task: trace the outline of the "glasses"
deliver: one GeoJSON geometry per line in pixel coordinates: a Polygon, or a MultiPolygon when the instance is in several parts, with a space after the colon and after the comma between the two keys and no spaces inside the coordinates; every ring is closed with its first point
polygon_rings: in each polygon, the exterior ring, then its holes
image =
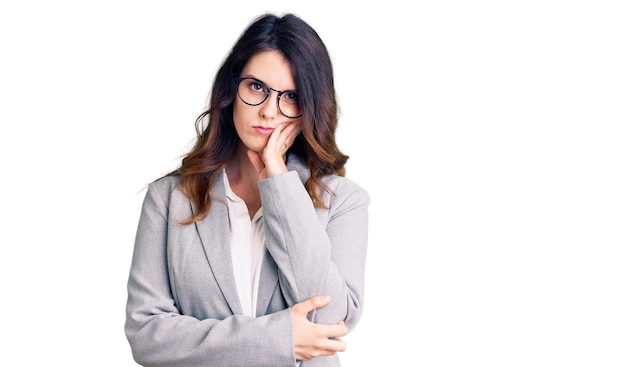
{"type": "Polygon", "coordinates": [[[254,78],[236,78],[238,95],[242,102],[251,106],[257,106],[265,102],[272,91],[277,92],[278,93],[277,102],[279,111],[285,116],[291,118],[297,118],[302,116],[302,110],[299,101],[299,92],[296,90],[290,90],[280,91],[267,86],[264,82],[254,78]]]}

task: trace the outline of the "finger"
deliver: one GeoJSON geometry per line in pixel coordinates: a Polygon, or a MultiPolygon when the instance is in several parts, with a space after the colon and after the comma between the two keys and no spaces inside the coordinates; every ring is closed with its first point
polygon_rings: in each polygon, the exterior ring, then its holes
{"type": "Polygon", "coordinates": [[[272,133],[271,133],[267,143],[266,148],[274,147],[280,149],[280,148],[284,143],[284,138],[281,138],[281,135],[288,122],[283,122],[275,127],[272,133]]]}
{"type": "Polygon", "coordinates": [[[331,338],[337,340],[341,337],[346,336],[349,332],[348,328],[344,325],[339,323],[334,325],[316,324],[318,328],[319,335],[326,338],[331,338]]]}
{"type": "Polygon", "coordinates": [[[285,122],[280,124],[275,128],[268,141],[268,146],[276,146],[279,150],[280,148],[287,149],[293,144],[295,139],[302,129],[301,121],[297,120],[299,121],[285,122]]]}
{"type": "Polygon", "coordinates": [[[300,121],[292,121],[294,122],[289,122],[282,128],[281,133],[283,133],[292,137],[294,137],[298,135],[302,130],[302,122],[300,121]]]}
{"type": "Polygon", "coordinates": [[[291,146],[299,134],[302,130],[302,125],[300,121],[296,121],[291,123],[284,127],[282,131],[281,135],[284,135],[285,143],[287,144],[287,148],[291,146]]]}
{"type": "Polygon", "coordinates": [[[328,356],[336,354],[338,352],[343,352],[347,349],[347,345],[344,341],[340,339],[334,340],[329,340],[319,345],[312,354],[316,357],[319,356],[328,356]]]}
{"type": "Polygon", "coordinates": [[[333,353],[338,352],[344,352],[347,348],[347,344],[341,339],[328,339],[324,344],[321,350],[333,353]]]}
{"type": "Polygon", "coordinates": [[[315,347],[307,352],[308,358],[305,359],[309,360],[321,356],[330,356],[334,355],[338,352],[344,352],[347,348],[347,344],[343,340],[337,339],[339,340],[329,340],[325,342],[320,343],[315,347]]]}
{"type": "Polygon", "coordinates": [[[294,312],[305,315],[314,310],[326,306],[330,301],[330,296],[318,296],[307,299],[308,300],[295,304],[292,308],[294,312]]]}

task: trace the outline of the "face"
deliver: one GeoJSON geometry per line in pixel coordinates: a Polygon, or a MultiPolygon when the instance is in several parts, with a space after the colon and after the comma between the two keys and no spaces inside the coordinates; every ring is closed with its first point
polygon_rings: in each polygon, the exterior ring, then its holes
{"type": "MultiPolygon", "coordinates": [[[[235,128],[243,144],[248,148],[257,152],[261,153],[266,145],[270,135],[275,127],[283,122],[297,121],[297,119],[284,116],[280,111],[278,105],[278,93],[272,90],[267,99],[259,105],[251,106],[244,103],[238,96],[235,98],[233,114],[235,128]]],[[[254,78],[263,82],[269,87],[279,91],[296,90],[297,86],[291,67],[287,60],[277,51],[265,51],[254,56],[250,59],[242,71],[240,77],[254,78]]],[[[284,94],[282,98],[287,98],[284,94]]]]}

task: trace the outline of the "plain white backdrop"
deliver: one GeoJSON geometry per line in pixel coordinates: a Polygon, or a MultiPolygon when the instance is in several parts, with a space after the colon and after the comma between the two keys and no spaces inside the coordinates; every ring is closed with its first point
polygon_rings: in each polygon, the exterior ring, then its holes
{"type": "Polygon", "coordinates": [[[342,113],[338,141],[350,158],[346,174],[370,191],[372,202],[364,317],[347,341],[343,365],[451,367],[466,366],[626,366],[626,132],[626,32],[625,13],[617,1],[439,1],[435,2],[245,1],[218,2],[202,1],[60,1],[4,1],[0,7],[0,146],[2,169],[0,212],[2,235],[0,256],[2,365],[135,366],[123,332],[126,281],[144,185],[175,167],[194,139],[194,119],[204,108],[214,72],[244,27],[262,11],[295,12],[316,28],[332,55],[342,113]]]}

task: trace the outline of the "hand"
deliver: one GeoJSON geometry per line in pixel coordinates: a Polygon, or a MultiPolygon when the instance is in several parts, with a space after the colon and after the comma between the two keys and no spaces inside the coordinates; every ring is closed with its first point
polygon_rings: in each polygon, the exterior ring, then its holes
{"type": "Polygon", "coordinates": [[[335,325],[319,324],[311,322],[307,319],[307,314],[315,309],[323,307],[330,303],[330,296],[317,296],[296,304],[290,308],[292,324],[295,354],[297,360],[309,360],[319,356],[329,356],[333,355],[337,352],[342,352],[346,350],[346,343],[339,338],[348,334],[348,330],[343,321],[335,325]]]}
{"type": "Polygon", "coordinates": [[[264,179],[276,175],[287,172],[285,160],[285,155],[302,129],[300,120],[290,122],[285,122],[278,125],[271,134],[265,147],[262,152],[248,150],[248,157],[259,173],[259,179],[264,179]]]}

